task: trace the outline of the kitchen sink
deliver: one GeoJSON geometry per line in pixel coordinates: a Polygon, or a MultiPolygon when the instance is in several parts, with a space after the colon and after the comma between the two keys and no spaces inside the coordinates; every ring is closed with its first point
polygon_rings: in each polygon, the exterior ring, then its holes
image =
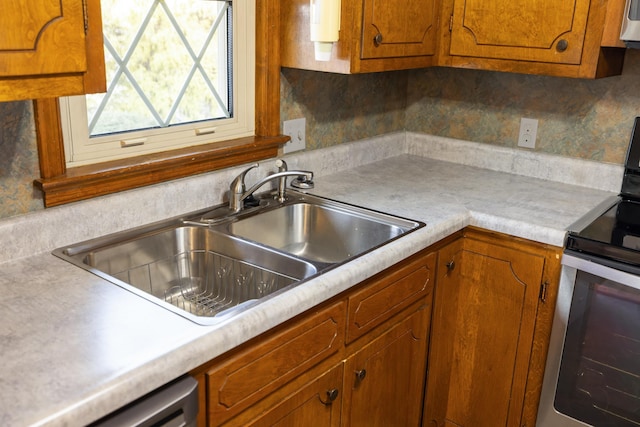
{"type": "Polygon", "coordinates": [[[257,215],[229,223],[229,230],[232,235],[242,237],[296,256],[308,260],[324,263],[340,263],[389,241],[412,228],[416,222],[406,221],[353,207],[343,207],[322,205],[306,201],[300,201],[292,204],[284,205],[257,215]]]}
{"type": "Polygon", "coordinates": [[[277,291],[317,273],[317,269],[310,263],[211,230],[207,227],[179,223],[160,230],[134,230],[91,241],[87,244],[56,250],[55,254],[93,272],[102,277],[145,297],[151,296],[155,302],[198,323],[211,324],[277,291]]]}
{"type": "Polygon", "coordinates": [[[425,225],[421,223],[290,190],[285,201],[276,201],[271,193],[259,194],[256,205],[236,212],[222,205],[141,227],[56,249],[53,254],[168,309],[198,324],[211,325],[225,319],[326,271],[425,225]]]}

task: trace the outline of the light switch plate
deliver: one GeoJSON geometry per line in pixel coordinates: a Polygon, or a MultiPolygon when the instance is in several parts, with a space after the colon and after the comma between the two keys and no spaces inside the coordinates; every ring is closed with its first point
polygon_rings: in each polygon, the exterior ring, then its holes
{"type": "Polygon", "coordinates": [[[306,118],[300,118],[298,119],[288,120],[283,122],[283,133],[291,137],[290,141],[286,143],[283,150],[285,154],[297,151],[304,150],[306,147],[306,118]]]}

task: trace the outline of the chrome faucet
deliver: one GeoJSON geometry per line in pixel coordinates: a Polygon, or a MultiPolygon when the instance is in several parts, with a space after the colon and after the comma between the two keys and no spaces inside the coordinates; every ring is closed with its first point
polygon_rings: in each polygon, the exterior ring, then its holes
{"type": "Polygon", "coordinates": [[[285,162],[279,159],[277,164],[279,172],[267,176],[259,181],[246,191],[245,176],[251,170],[258,167],[258,162],[252,165],[241,173],[231,182],[229,200],[229,209],[234,212],[238,212],[243,209],[244,201],[265,184],[273,180],[279,180],[278,186],[277,199],[281,202],[285,200],[286,196],[286,177],[292,176],[297,177],[291,185],[300,188],[313,188],[313,172],[302,170],[288,170],[285,162]]]}
{"type": "MultiPolygon", "coordinates": [[[[286,176],[284,176],[279,179],[278,188],[277,199],[281,204],[285,200],[286,182],[286,176]]],[[[288,171],[288,166],[286,162],[279,158],[276,162],[276,167],[278,167],[278,172],[283,172],[288,171]]]]}

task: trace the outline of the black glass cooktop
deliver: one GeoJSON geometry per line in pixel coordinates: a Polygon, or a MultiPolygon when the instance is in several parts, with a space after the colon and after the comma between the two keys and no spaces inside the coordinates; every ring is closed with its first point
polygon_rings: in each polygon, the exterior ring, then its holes
{"type": "Polygon", "coordinates": [[[567,240],[566,249],[576,251],[584,255],[593,255],[636,266],[640,266],[640,202],[620,197],[614,205],[581,230],[570,232],[567,240]]]}
{"type": "MultiPolygon", "coordinates": [[[[566,245],[566,250],[578,256],[594,260],[636,274],[640,274],[640,118],[636,116],[627,153],[623,178],[619,197],[604,208],[604,213],[596,212],[596,217],[585,226],[581,226],[578,230],[569,232],[566,245]]],[[[592,213],[588,213],[584,218],[593,218],[592,213]]]]}

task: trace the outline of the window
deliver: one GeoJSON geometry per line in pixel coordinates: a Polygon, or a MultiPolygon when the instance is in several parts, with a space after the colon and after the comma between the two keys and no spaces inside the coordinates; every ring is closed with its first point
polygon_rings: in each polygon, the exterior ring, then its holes
{"type": "Polygon", "coordinates": [[[61,122],[67,166],[76,166],[254,135],[255,27],[255,10],[253,1],[159,0],[136,2],[128,0],[102,0],[103,29],[108,88],[107,93],[61,99],[61,122]]]}
{"type": "MultiPolygon", "coordinates": [[[[288,139],[280,133],[280,51],[273,46],[278,46],[280,34],[280,0],[261,0],[255,2],[256,37],[255,86],[255,136],[201,145],[180,149],[81,166],[67,167],[65,160],[65,149],[62,139],[60,110],[58,100],[54,98],[34,99],[34,110],[41,177],[33,182],[42,191],[45,208],[95,197],[237,165],[268,159],[277,156],[278,150],[288,139]]],[[[102,45],[102,29],[100,16],[100,2],[96,0],[86,0],[88,22],[86,43],[89,48],[102,45]]],[[[90,88],[101,83],[104,55],[88,55],[88,70],[83,78],[90,88]]],[[[101,50],[93,48],[93,53],[101,50]]]]}

